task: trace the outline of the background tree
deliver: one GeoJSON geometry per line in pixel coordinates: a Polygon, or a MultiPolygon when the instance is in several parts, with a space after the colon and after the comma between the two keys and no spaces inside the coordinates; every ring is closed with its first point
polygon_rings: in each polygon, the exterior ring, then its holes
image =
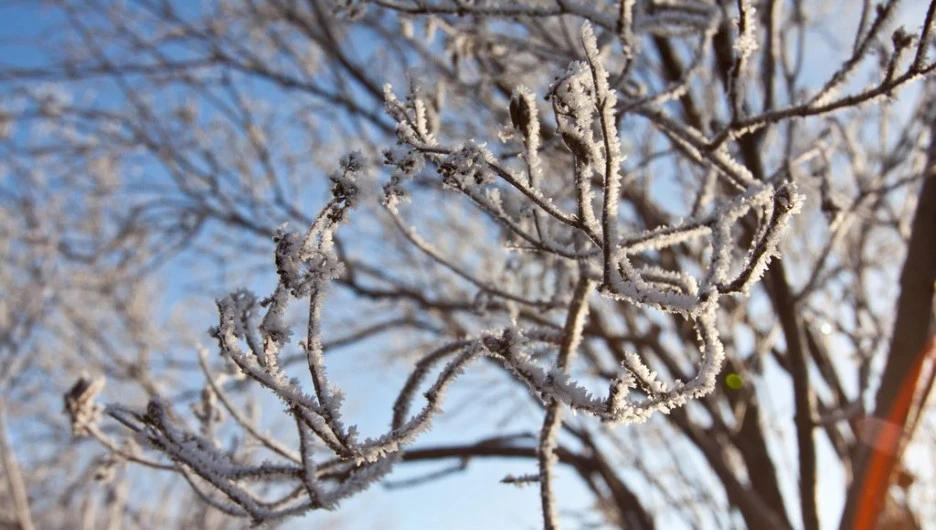
{"type": "Polygon", "coordinates": [[[15,524],[61,517],[71,495],[89,499],[99,490],[83,480],[96,451],[88,444],[64,446],[69,424],[51,415],[65,392],[73,432],[99,440],[121,472],[96,519],[143,527],[161,514],[163,526],[239,524],[214,512],[158,514],[124,462],[180,473],[205,503],[232,515],[273,522],[333,504],[410,462],[439,462],[433,481],[487,457],[516,458],[506,482],[537,484],[546,528],[565,522],[608,527],[817,528],[840,520],[827,499],[849,497],[841,527],[854,527],[862,491],[877,491],[889,525],[932,523],[933,463],[896,431],[932,452],[933,420],[922,412],[931,378],[921,353],[932,330],[933,264],[933,93],[921,80],[932,74],[934,3],[710,2],[217,1],[194,5],[153,0],[119,3],[63,0],[34,5],[8,2],[8,12],[44,15],[25,42],[10,37],[1,67],[4,237],[3,367],[4,452],[7,488],[15,524]],[[386,409],[383,425],[362,425],[360,436],[325,370],[352,358],[393,360],[386,379],[355,400],[386,409]],[[160,307],[195,286],[196,297],[222,297],[211,349],[193,310],[168,320],[160,307]],[[469,411],[482,405],[484,414],[453,442],[428,446],[418,435],[443,408],[469,411]],[[554,491],[556,463],[573,471],[593,496],[593,508],[575,519],[554,491]],[[95,395],[103,375],[111,419],[99,424],[95,395]],[[875,476],[891,466],[902,480],[888,491],[875,476]],[[246,282],[267,298],[243,290],[221,296],[246,282]]]}

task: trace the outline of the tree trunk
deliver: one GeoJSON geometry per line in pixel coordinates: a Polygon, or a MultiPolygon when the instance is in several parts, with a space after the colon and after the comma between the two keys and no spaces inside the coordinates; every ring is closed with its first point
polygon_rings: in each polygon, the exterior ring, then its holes
{"type": "MultiPolygon", "coordinates": [[[[915,377],[908,381],[931,334],[934,287],[936,280],[936,120],[933,120],[924,178],[914,219],[906,258],[900,280],[901,291],[897,302],[895,323],[887,361],[878,392],[873,417],[876,424],[888,427],[882,423],[893,416],[893,408],[902,389],[917,382],[915,377]]],[[[875,518],[880,513],[887,490],[887,484],[875,484],[870,480],[869,464],[875,456],[889,460],[887,468],[892,469],[897,457],[897,443],[885,448],[879,443],[873,447],[866,444],[859,449],[852,482],[840,526],[840,530],[852,530],[875,527],[875,521],[866,519],[869,513],[875,518]],[[883,493],[872,500],[875,506],[869,506],[868,493],[873,490],[883,493]]],[[[895,425],[896,430],[903,431],[904,425],[895,425]]]]}

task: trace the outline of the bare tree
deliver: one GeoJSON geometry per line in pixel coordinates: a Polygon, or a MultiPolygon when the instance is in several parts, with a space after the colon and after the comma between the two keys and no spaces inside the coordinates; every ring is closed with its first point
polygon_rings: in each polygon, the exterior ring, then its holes
{"type": "MultiPolygon", "coordinates": [[[[557,465],[573,470],[595,499],[578,524],[606,527],[820,528],[916,527],[933,521],[934,474],[908,461],[931,450],[935,423],[924,410],[932,378],[933,309],[936,115],[932,89],[935,3],[625,0],[620,2],[451,0],[134,2],[47,1],[48,26],[42,42],[15,45],[31,57],[0,63],[4,218],[28,220],[10,230],[4,284],[24,290],[6,298],[41,302],[45,291],[59,293],[50,306],[10,305],[1,363],[36,362],[60,385],[74,434],[95,438],[113,460],[180,475],[207,507],[267,524],[336,505],[412,462],[438,461],[439,470],[405,483],[437,480],[489,456],[527,460],[527,469],[503,482],[539,487],[544,528],[574,523],[555,487],[557,465]],[[210,349],[155,315],[152,283],[184,269],[189,283],[277,281],[265,297],[243,288],[220,298],[210,349]],[[360,432],[327,365],[346,354],[391,359],[408,367],[391,400],[368,400],[392,419],[379,433],[360,432]],[[493,399],[490,418],[457,444],[428,446],[419,437],[442,417],[449,390],[469,408],[493,399]],[[833,492],[846,499],[842,516],[822,506],[833,492]],[[485,387],[457,394],[473,373],[484,374],[485,387]],[[256,412],[273,397],[281,404],[281,416],[256,412]],[[106,376],[109,406],[96,404],[106,376]]],[[[33,503],[54,460],[14,474],[19,447],[0,430],[13,521],[24,529],[41,513],[33,503]]],[[[50,423],[48,412],[25,407],[30,378],[2,378],[0,409],[16,404],[21,418],[50,423]]],[[[130,481],[109,499],[113,525],[150,509],[130,481]]],[[[205,511],[161,524],[210,525],[205,511]]],[[[93,488],[75,477],[73,490],[89,496],[93,488]]]]}

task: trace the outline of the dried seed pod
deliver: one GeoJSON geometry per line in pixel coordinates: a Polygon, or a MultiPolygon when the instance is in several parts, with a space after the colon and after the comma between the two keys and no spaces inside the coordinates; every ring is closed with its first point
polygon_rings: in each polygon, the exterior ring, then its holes
{"type": "Polygon", "coordinates": [[[566,145],[575,156],[582,164],[587,165],[593,161],[590,147],[582,137],[575,131],[561,130],[561,137],[566,145]]]}
{"type": "Polygon", "coordinates": [[[70,419],[73,436],[80,437],[89,434],[90,428],[100,421],[102,409],[93,402],[106,385],[103,377],[91,378],[81,376],[64,396],[65,410],[70,419]]]}
{"type": "Polygon", "coordinates": [[[795,186],[788,184],[782,186],[776,190],[774,198],[775,204],[778,209],[783,212],[788,212],[794,209],[797,204],[797,197],[795,191],[795,186]]]}
{"type": "Polygon", "coordinates": [[[525,96],[522,91],[518,90],[513,93],[509,106],[509,113],[512,124],[524,137],[528,137],[529,133],[529,128],[535,109],[531,108],[530,101],[525,96]]]}

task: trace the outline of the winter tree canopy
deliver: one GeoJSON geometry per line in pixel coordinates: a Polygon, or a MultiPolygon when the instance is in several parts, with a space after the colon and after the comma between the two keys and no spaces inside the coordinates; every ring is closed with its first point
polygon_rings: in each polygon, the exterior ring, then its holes
{"type": "MultiPolygon", "coordinates": [[[[0,10],[0,326],[0,527],[223,528],[292,526],[325,510],[356,526],[344,503],[371,492],[431,487],[462,495],[455,480],[484,460],[500,463],[489,494],[520,487],[537,492],[535,501],[509,510],[535,514],[543,528],[922,528],[936,525],[936,418],[927,404],[934,373],[936,254],[936,2],[736,0],[209,0],[189,3],[170,0],[13,0],[0,10]]],[[[486,499],[465,499],[484,512],[486,499]]]]}

